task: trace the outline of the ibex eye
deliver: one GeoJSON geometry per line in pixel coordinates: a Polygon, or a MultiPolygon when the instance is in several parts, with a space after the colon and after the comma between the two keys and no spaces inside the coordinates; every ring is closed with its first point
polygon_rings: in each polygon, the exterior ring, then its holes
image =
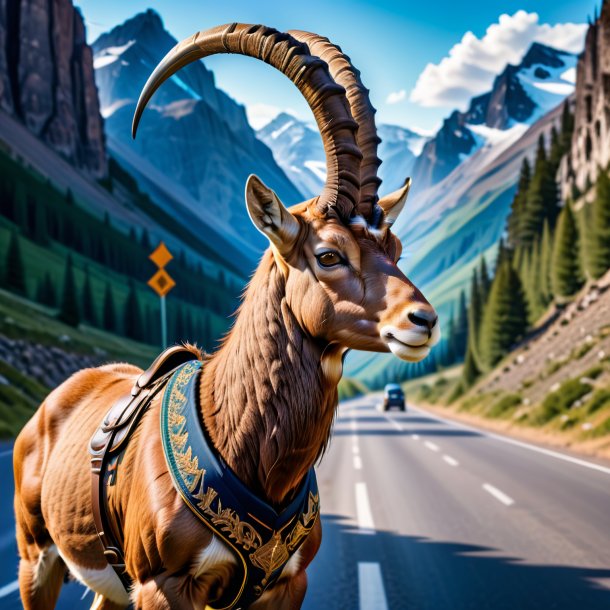
{"type": "Polygon", "coordinates": [[[317,256],[318,263],[323,267],[331,267],[335,266],[344,262],[341,256],[337,252],[329,251],[318,255],[317,256]]]}

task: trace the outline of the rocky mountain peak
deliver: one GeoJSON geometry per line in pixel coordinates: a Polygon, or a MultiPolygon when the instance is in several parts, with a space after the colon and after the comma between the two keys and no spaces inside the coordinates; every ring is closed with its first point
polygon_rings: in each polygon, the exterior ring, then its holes
{"type": "Polygon", "coordinates": [[[130,126],[137,99],[149,76],[167,53],[178,41],[167,31],[157,12],[149,10],[135,16],[101,36],[93,43],[95,73],[111,153],[135,174],[142,189],[154,196],[161,181],[165,190],[174,191],[179,186],[187,191],[189,208],[192,213],[209,215],[216,218],[220,232],[229,232],[257,245],[264,243],[250,221],[243,203],[243,188],[249,173],[256,173],[288,203],[297,203],[302,197],[275,162],[270,150],[258,139],[248,122],[244,107],[216,86],[213,74],[201,60],[189,64],[167,79],[154,95],[144,115],[135,142],[131,139],[130,126]],[[156,186],[149,181],[147,166],[156,169],[156,186]]]}
{"type": "Polygon", "coordinates": [[[444,178],[467,157],[486,144],[486,139],[481,133],[491,134],[490,130],[505,131],[519,124],[532,124],[563,101],[574,90],[574,84],[570,79],[570,69],[576,65],[576,55],[535,42],[529,48],[518,65],[507,64],[503,71],[495,78],[491,90],[472,99],[466,112],[455,111],[446,119],[434,138],[427,143],[414,167],[414,182],[418,188],[427,187],[444,178]],[[479,125],[484,130],[474,130],[479,125]]]}
{"type": "Polygon", "coordinates": [[[93,44],[94,50],[96,54],[101,50],[110,47],[120,47],[137,40],[139,45],[143,45],[156,47],[160,44],[171,44],[175,41],[165,29],[161,16],[154,9],[149,9],[129,19],[122,24],[116,26],[108,32],[101,35],[93,44]]]}
{"type": "Polygon", "coordinates": [[[535,41],[530,47],[519,65],[519,69],[528,68],[536,64],[555,68],[562,67],[566,64],[566,60],[573,56],[572,54],[543,44],[535,41]]]}

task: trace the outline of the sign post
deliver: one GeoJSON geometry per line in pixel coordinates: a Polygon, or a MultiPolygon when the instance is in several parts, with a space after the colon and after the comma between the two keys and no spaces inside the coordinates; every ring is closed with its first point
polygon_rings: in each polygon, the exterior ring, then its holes
{"type": "Polygon", "coordinates": [[[167,346],[167,329],[166,296],[176,285],[172,277],[163,268],[174,258],[162,241],[158,246],[149,256],[150,260],[158,267],[158,271],[149,279],[148,284],[160,297],[161,327],[162,345],[165,350],[167,346]]]}

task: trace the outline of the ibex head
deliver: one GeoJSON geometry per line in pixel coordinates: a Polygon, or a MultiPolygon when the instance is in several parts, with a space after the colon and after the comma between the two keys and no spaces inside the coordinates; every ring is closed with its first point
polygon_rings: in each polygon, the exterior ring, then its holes
{"type": "Polygon", "coordinates": [[[264,26],[230,24],[199,33],[177,45],[162,61],[151,76],[141,95],[134,119],[134,135],[144,107],[161,83],[190,62],[217,53],[238,53],[262,59],[287,75],[301,91],[311,108],[320,130],[327,158],[327,180],[320,196],[287,209],[274,192],[255,176],[250,176],[246,186],[246,202],[252,222],[269,240],[274,261],[284,278],[285,302],[303,330],[313,338],[344,348],[393,353],[403,360],[420,361],[441,338],[436,312],[421,293],[397,267],[402,248],[400,241],[391,231],[391,226],[404,206],[410,186],[409,180],[396,193],[377,199],[379,161],[376,153],[379,140],[376,134],[373,109],[356,70],[341,50],[324,38],[303,32],[280,33],[264,26]]]}

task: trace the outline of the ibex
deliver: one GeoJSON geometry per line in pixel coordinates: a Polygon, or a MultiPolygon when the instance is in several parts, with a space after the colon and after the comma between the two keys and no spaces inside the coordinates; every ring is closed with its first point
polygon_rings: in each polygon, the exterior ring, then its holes
{"type": "MultiPolygon", "coordinates": [[[[274,192],[253,175],[247,181],[245,199],[252,222],[271,242],[247,288],[234,325],[215,354],[202,356],[195,391],[199,428],[220,460],[260,502],[279,511],[290,502],[327,446],[338,401],[337,389],[346,352],[351,349],[393,353],[403,360],[415,362],[425,358],[440,336],[436,313],[421,293],[397,267],[402,245],[390,228],[405,204],[410,182],[396,192],[379,199],[377,139],[373,110],[358,72],[345,55],[325,38],[299,31],[281,33],[267,27],[231,24],[199,33],[177,45],[160,63],[143,89],[134,118],[134,132],[146,104],[160,84],[189,62],[218,53],[237,53],[265,61],[289,77],[309,103],[320,130],[327,158],[327,179],[320,196],[287,209],[274,192]]],[[[20,593],[26,610],[54,608],[66,571],[95,591],[94,608],[185,609],[218,608],[240,572],[239,555],[197,517],[173,484],[158,422],[170,387],[164,387],[150,401],[117,463],[113,485],[108,487],[107,508],[112,521],[119,526],[125,573],[132,583],[128,590],[108,564],[95,527],[90,486],[89,441],[109,407],[129,394],[142,371],[128,364],[111,364],[78,372],[50,394],[17,438],[14,449],[15,493],[20,593]]],[[[276,563],[276,551],[286,545],[280,538],[265,561],[284,566],[273,584],[246,603],[250,608],[300,608],[307,588],[306,569],[322,542],[320,519],[315,520],[295,554],[276,563]]],[[[189,452],[189,466],[200,480],[203,476],[189,452]]],[[[225,608],[246,607],[238,595],[225,608]]]]}

